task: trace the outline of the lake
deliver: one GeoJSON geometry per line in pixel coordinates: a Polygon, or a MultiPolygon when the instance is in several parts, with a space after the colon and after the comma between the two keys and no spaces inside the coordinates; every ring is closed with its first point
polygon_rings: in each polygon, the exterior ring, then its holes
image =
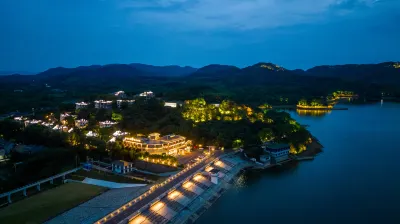
{"type": "Polygon", "coordinates": [[[234,186],[230,189],[205,213],[200,217],[196,223],[204,224],[213,223],[400,223],[400,192],[400,104],[388,103],[365,105],[344,105],[350,109],[346,111],[333,111],[327,115],[311,116],[300,115],[295,112],[291,113],[299,123],[309,125],[308,129],[317,137],[324,146],[324,152],[317,156],[315,160],[291,163],[279,168],[261,171],[249,171],[240,175],[234,186]]]}

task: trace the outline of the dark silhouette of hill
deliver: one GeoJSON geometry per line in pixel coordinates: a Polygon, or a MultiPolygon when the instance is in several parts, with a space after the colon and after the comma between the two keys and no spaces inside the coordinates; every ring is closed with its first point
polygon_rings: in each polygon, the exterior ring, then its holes
{"type": "Polygon", "coordinates": [[[156,66],[143,64],[137,63],[133,63],[129,65],[140,70],[160,76],[181,76],[188,75],[196,71],[198,69],[189,66],[185,66],[183,67],[175,65],[165,66],[156,66]]]}
{"type": "Polygon", "coordinates": [[[373,64],[349,64],[345,65],[323,66],[317,66],[306,71],[306,74],[309,75],[321,77],[338,77],[345,80],[360,81],[365,81],[371,83],[389,84],[393,84],[400,85],[400,68],[398,63],[392,62],[383,62],[385,63],[373,64]]]}

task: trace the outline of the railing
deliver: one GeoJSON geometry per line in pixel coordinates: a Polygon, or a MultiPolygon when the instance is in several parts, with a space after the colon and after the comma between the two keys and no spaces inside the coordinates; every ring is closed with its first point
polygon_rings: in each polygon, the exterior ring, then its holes
{"type": "Polygon", "coordinates": [[[25,189],[33,187],[42,183],[44,183],[52,180],[69,174],[77,171],[82,168],[80,167],[74,169],[58,174],[53,176],[39,181],[33,183],[13,190],[2,194],[0,194],[0,198],[2,198],[14,193],[16,193],[25,189]]]}
{"type": "MultiPolygon", "coordinates": [[[[166,184],[187,171],[192,167],[196,166],[197,165],[207,159],[209,157],[204,157],[204,158],[191,165],[183,170],[179,173],[171,177],[162,183],[151,188],[145,193],[127,203],[116,210],[115,210],[107,215],[101,219],[95,222],[97,224],[103,223],[110,218],[111,218],[131,206],[135,203],[153,192],[158,186],[162,186],[166,184]]],[[[154,203],[160,200],[170,192],[171,190],[165,192],[150,202],[143,206],[137,211],[133,213],[122,221],[119,223],[126,223],[132,218],[136,216],[146,209],[154,203]]],[[[221,158],[229,155],[234,153],[236,152],[230,152],[232,153],[225,154],[218,157],[211,161],[211,162],[206,164],[197,170],[205,169],[204,168],[209,164],[214,162],[217,160],[221,159],[221,158]]],[[[175,189],[183,183],[187,181],[192,178],[193,174],[173,186],[171,189],[175,189]]]]}
{"type": "MultiPolygon", "coordinates": [[[[119,223],[128,223],[130,219],[131,219],[140,214],[144,210],[145,210],[150,207],[150,206],[163,198],[171,192],[175,190],[180,186],[187,181],[190,181],[192,178],[193,177],[199,174],[198,171],[205,169],[210,163],[213,163],[220,159],[224,157],[235,153],[236,152],[232,152],[220,156],[216,158],[210,162],[206,164],[200,168],[192,175],[191,175],[173,186],[170,190],[165,192],[155,199],[145,205],[140,209],[131,215],[126,218],[122,221],[119,223]]],[[[209,157],[206,157],[201,160],[198,161],[194,166],[205,160],[205,159],[209,157]]],[[[200,197],[201,196],[196,196],[196,198],[200,197]]]]}

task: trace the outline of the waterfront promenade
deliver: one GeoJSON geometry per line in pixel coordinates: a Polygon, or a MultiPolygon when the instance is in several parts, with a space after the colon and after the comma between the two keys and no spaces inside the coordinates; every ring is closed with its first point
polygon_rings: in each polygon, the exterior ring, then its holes
{"type": "Polygon", "coordinates": [[[186,170],[181,174],[177,174],[174,178],[162,185],[160,184],[153,188],[148,192],[147,192],[138,198],[135,199],[103,218],[97,221],[98,224],[103,223],[126,223],[129,221],[129,217],[133,214],[138,211],[143,207],[147,205],[174,187],[182,181],[196,173],[196,172],[207,164],[213,161],[218,155],[219,154],[207,158],[201,161],[195,165],[186,170]]]}

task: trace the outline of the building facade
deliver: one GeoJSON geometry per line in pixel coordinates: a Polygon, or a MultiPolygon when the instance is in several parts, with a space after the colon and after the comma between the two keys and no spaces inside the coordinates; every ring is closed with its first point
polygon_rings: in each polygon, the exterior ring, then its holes
{"type": "Polygon", "coordinates": [[[80,102],[76,103],[76,110],[83,109],[83,108],[87,108],[89,104],[85,102],[80,102]]]}
{"type": "Polygon", "coordinates": [[[79,128],[85,128],[88,124],[88,120],[82,119],[78,120],[75,120],[75,126],[79,128]]]}
{"type": "Polygon", "coordinates": [[[127,105],[131,105],[136,101],[134,100],[119,100],[115,101],[117,102],[117,107],[120,108],[122,107],[120,106],[124,103],[127,103],[127,105]]]}
{"type": "Polygon", "coordinates": [[[95,100],[97,101],[94,101],[95,107],[97,109],[112,109],[112,101],[99,100],[95,100]]]}
{"type": "Polygon", "coordinates": [[[290,159],[289,158],[289,154],[290,148],[289,144],[279,144],[273,143],[264,146],[264,150],[269,153],[272,158],[277,162],[279,162],[290,159]]]}
{"type": "Polygon", "coordinates": [[[133,165],[132,163],[121,160],[116,161],[112,162],[112,171],[119,174],[123,174],[128,173],[132,171],[133,171],[133,165]]]}
{"type": "Polygon", "coordinates": [[[117,122],[107,121],[101,121],[103,122],[99,122],[100,129],[101,128],[108,128],[113,126],[117,124],[117,122]]]}
{"type": "Polygon", "coordinates": [[[161,154],[165,153],[169,155],[177,155],[185,152],[190,151],[190,141],[186,140],[186,138],[182,136],[178,135],[168,135],[160,137],[160,134],[156,133],[152,133],[147,137],[140,136],[132,137],[126,137],[123,141],[125,146],[149,152],[151,154],[161,154]]]}
{"type": "Polygon", "coordinates": [[[145,91],[147,92],[140,93],[139,96],[142,97],[146,97],[144,98],[149,99],[155,97],[155,94],[151,91],[145,91]]]}

